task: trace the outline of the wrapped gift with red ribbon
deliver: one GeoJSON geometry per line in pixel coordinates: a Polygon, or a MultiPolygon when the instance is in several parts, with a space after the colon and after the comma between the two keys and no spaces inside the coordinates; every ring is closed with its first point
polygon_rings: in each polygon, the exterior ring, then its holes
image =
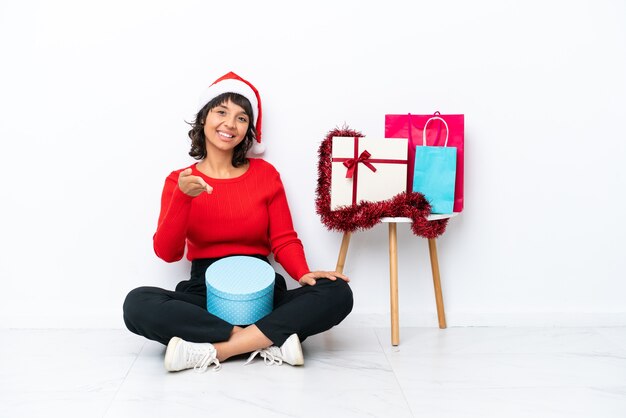
{"type": "Polygon", "coordinates": [[[398,194],[406,191],[408,139],[402,139],[391,141],[384,139],[373,139],[362,137],[332,137],[331,207],[332,211],[344,206],[355,205],[362,201],[374,202],[387,200],[398,194]]]}

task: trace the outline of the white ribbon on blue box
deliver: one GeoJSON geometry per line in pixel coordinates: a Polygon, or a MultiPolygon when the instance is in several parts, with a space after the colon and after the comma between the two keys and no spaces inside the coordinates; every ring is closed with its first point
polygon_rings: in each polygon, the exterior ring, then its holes
{"type": "Polygon", "coordinates": [[[247,256],[233,256],[223,258],[210,265],[206,271],[205,276],[207,291],[207,311],[234,325],[246,325],[254,323],[271,312],[273,308],[273,296],[275,273],[270,264],[258,258],[247,256]]]}

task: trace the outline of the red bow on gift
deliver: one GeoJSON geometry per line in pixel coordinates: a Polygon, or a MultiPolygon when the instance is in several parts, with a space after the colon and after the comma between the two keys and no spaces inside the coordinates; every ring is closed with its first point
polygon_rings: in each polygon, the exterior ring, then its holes
{"type": "Polygon", "coordinates": [[[357,159],[352,158],[347,160],[343,162],[343,165],[348,168],[346,174],[346,178],[352,178],[356,167],[359,162],[365,164],[368,168],[374,172],[378,171],[368,160],[372,155],[366,150],[364,150],[357,159]]]}

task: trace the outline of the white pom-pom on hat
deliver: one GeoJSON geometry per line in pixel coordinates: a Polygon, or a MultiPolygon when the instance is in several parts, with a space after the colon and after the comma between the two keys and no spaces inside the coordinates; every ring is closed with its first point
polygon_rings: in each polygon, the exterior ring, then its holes
{"type": "Polygon", "coordinates": [[[262,154],[265,150],[265,145],[261,143],[262,129],[262,109],[260,96],[257,89],[249,82],[233,72],[229,72],[218,79],[202,92],[199,102],[198,112],[210,101],[221,94],[228,93],[236,93],[245,97],[250,103],[252,107],[253,113],[252,117],[254,125],[256,129],[256,140],[251,149],[250,152],[254,154],[262,154]]]}
{"type": "Polygon", "coordinates": [[[254,143],[250,150],[251,153],[257,155],[263,154],[265,152],[266,148],[264,143],[262,143],[257,139],[254,143]]]}

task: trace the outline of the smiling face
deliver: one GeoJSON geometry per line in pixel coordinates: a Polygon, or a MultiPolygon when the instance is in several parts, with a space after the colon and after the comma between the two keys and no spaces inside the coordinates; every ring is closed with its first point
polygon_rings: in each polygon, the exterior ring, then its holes
{"type": "Polygon", "coordinates": [[[223,152],[233,152],[234,148],[244,139],[249,127],[251,116],[240,106],[229,100],[213,108],[208,113],[204,125],[204,133],[206,140],[207,151],[212,150],[223,152]]]}

